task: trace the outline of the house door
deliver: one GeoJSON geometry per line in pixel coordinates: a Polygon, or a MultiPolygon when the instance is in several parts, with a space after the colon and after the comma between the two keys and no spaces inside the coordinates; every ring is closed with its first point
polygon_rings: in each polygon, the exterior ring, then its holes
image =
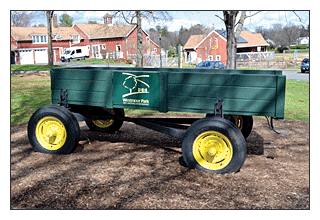
{"type": "Polygon", "coordinates": [[[100,58],[100,49],[99,45],[93,45],[92,48],[93,57],[96,58],[100,58]]]}
{"type": "Polygon", "coordinates": [[[20,64],[34,64],[33,51],[34,50],[20,50],[20,64]]]}
{"type": "Polygon", "coordinates": [[[35,49],[35,63],[39,64],[40,63],[48,63],[48,54],[46,49],[35,49]]]}

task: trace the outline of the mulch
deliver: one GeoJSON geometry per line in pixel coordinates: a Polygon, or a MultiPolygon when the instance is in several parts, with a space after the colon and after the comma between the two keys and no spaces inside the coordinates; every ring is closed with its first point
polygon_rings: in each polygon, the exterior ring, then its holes
{"type": "Polygon", "coordinates": [[[181,140],[129,123],[125,123],[118,133],[108,134],[90,131],[84,122],[80,122],[81,132],[81,139],[74,153],[67,155],[53,155],[38,153],[33,151],[27,137],[27,124],[11,125],[11,209],[310,209],[309,170],[309,123],[300,121],[276,121],[275,125],[278,130],[288,132],[289,136],[279,135],[269,130],[266,120],[262,118],[255,118],[252,132],[247,139],[248,151],[247,158],[240,172],[220,175],[188,169],[184,163],[181,151],[181,140]]]}

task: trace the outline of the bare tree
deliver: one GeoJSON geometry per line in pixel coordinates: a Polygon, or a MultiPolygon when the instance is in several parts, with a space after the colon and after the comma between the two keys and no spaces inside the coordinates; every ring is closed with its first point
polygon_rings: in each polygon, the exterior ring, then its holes
{"type": "Polygon", "coordinates": [[[240,36],[245,19],[251,17],[255,15],[260,12],[253,13],[252,15],[248,16],[246,15],[246,11],[242,11],[239,19],[237,22],[237,16],[239,13],[239,11],[223,11],[224,17],[225,18],[222,18],[216,15],[218,17],[225,23],[227,34],[227,69],[236,69],[236,59],[237,43],[240,36]]]}
{"type": "Polygon", "coordinates": [[[47,21],[48,37],[48,66],[53,66],[53,57],[52,40],[52,24],[51,20],[52,22],[53,12],[55,11],[46,11],[47,21]]]}
{"type": "Polygon", "coordinates": [[[35,17],[35,12],[19,11],[11,11],[11,26],[16,27],[29,27],[31,24],[32,19],[35,17]]]}
{"type": "Polygon", "coordinates": [[[171,19],[171,16],[165,11],[118,11],[113,14],[113,17],[119,16],[123,18],[128,24],[132,24],[137,25],[137,62],[136,67],[143,67],[143,43],[142,24],[142,19],[147,19],[145,20],[151,21],[151,20],[155,22],[158,21],[166,21],[171,19]]]}

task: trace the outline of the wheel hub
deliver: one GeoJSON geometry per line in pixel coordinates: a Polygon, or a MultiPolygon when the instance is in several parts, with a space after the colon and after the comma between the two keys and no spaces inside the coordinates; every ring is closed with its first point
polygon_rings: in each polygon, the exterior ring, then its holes
{"type": "Polygon", "coordinates": [[[67,136],[65,127],[62,122],[58,119],[54,117],[43,117],[38,123],[36,127],[36,137],[41,146],[48,150],[56,150],[60,148],[64,145],[67,136]]]}
{"type": "Polygon", "coordinates": [[[233,153],[232,146],[228,138],[222,134],[218,132],[214,131],[208,131],[199,135],[195,140],[193,146],[193,153],[196,160],[200,165],[208,169],[213,170],[218,170],[223,168],[228,165],[232,158],[233,153]]]}

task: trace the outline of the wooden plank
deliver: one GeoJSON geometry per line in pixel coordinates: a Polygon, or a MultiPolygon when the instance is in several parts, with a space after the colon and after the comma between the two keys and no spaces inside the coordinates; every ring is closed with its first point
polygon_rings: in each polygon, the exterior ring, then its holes
{"type": "Polygon", "coordinates": [[[112,87],[112,82],[105,81],[91,80],[75,80],[63,79],[60,79],[52,81],[51,85],[53,90],[58,90],[65,89],[79,91],[93,91],[97,92],[99,91],[104,92],[108,91],[108,88],[112,87]]]}
{"type": "MultiPolygon", "coordinates": [[[[275,101],[255,100],[230,99],[229,99],[224,99],[224,106],[223,104],[224,111],[228,111],[233,112],[231,111],[246,112],[254,112],[259,114],[263,116],[267,112],[274,112],[275,108],[275,101]]],[[[187,97],[171,97],[168,101],[169,110],[172,109],[187,109],[200,110],[197,112],[204,112],[202,113],[210,112],[214,111],[215,105],[215,98],[209,98],[187,97]]]]}
{"type": "Polygon", "coordinates": [[[221,86],[199,85],[187,85],[183,84],[173,85],[172,84],[168,86],[168,96],[169,100],[171,96],[188,96],[193,97],[214,98],[219,97],[237,99],[265,100],[274,100],[276,95],[276,89],[274,88],[247,87],[225,86],[221,86]]]}
{"type": "Polygon", "coordinates": [[[197,74],[201,73],[216,74],[251,74],[258,75],[256,74],[271,75],[282,75],[282,71],[274,70],[243,70],[221,69],[188,69],[170,68],[163,68],[159,70],[158,71],[174,73],[179,73],[177,74],[186,73],[197,74]]]}
{"type": "Polygon", "coordinates": [[[257,75],[251,74],[253,75],[231,74],[219,74],[197,73],[199,74],[183,73],[178,74],[172,73],[168,73],[168,85],[176,84],[199,85],[222,86],[232,86],[249,87],[276,88],[276,77],[269,75],[257,75]]]}
{"type": "Polygon", "coordinates": [[[112,79],[112,70],[110,70],[99,68],[81,68],[77,69],[73,68],[62,68],[58,69],[52,69],[51,71],[51,75],[54,75],[54,79],[57,80],[63,79],[68,80],[87,80],[106,81],[112,79]]]}
{"type": "MultiPolygon", "coordinates": [[[[111,93],[105,92],[99,92],[79,91],[67,90],[68,96],[68,104],[72,104],[89,105],[105,107],[112,108],[112,102],[111,105],[108,102],[109,94],[111,93]]],[[[56,104],[60,102],[60,94],[61,90],[53,90],[52,93],[52,99],[54,104],[56,104]]]]}

